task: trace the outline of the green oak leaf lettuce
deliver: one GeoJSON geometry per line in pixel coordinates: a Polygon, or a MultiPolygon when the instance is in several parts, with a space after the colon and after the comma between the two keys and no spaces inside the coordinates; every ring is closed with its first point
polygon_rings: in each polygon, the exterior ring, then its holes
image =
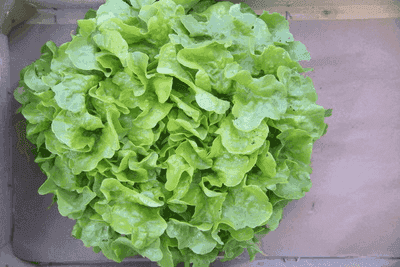
{"type": "Polygon", "coordinates": [[[311,155],[314,142],[326,134],[328,125],[323,121],[333,113],[316,104],[317,95],[311,79],[300,74],[313,70],[302,67],[298,61],[311,59],[306,46],[292,37],[287,20],[279,14],[264,12],[259,16],[245,3],[235,4],[228,1],[200,0],[108,0],[96,10],[90,9],[82,20],[78,20],[76,34],[71,34],[71,41],[58,46],[51,40],[42,45],[40,58],[20,71],[20,88],[14,92],[15,99],[22,105],[18,110],[26,120],[26,138],[36,146],[36,162],[47,178],[37,191],[40,195],[53,194],[60,214],[76,221],[71,234],[96,253],[101,252],[109,259],[119,263],[128,257],[145,257],[163,267],[173,267],[182,262],[187,266],[201,267],[208,266],[216,260],[229,261],[239,257],[246,248],[252,262],[258,253],[265,254],[259,247],[259,239],[278,228],[285,207],[290,201],[304,197],[311,188],[311,155]]]}

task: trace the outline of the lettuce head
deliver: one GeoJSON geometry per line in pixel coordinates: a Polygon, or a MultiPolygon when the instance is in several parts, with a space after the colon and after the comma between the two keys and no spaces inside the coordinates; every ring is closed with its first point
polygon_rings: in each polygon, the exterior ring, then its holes
{"type": "Polygon", "coordinates": [[[86,246],[116,262],[121,262],[124,258],[140,255],[158,263],[162,267],[174,267],[181,262],[195,266],[208,266],[220,256],[222,262],[234,259],[246,249],[252,262],[257,253],[263,253],[258,244],[261,238],[278,227],[284,208],[290,201],[304,197],[311,187],[310,175],[312,171],[310,164],[313,143],[328,131],[323,119],[332,113],[316,104],[317,96],[311,78],[300,75],[313,69],[303,69],[298,61],[311,59],[303,43],[294,40],[284,17],[277,13],[257,15],[246,3],[217,2],[210,0],[108,0],[96,10],[90,9],[83,20],[78,20],[78,26],[70,41],[59,46],[50,40],[42,46],[40,58],[20,71],[20,89],[14,91],[15,99],[23,105],[17,110],[27,119],[26,138],[35,145],[36,160],[47,179],[38,190],[39,195],[53,194],[60,214],[76,221],[71,234],[86,246]]]}

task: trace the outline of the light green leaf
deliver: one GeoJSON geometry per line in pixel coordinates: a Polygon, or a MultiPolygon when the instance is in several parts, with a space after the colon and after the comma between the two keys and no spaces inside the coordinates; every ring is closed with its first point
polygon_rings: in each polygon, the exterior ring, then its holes
{"type": "Polygon", "coordinates": [[[158,199],[154,199],[142,193],[138,193],[136,190],[132,190],[124,186],[116,179],[108,178],[109,179],[104,179],[101,185],[100,191],[104,194],[105,198],[109,201],[115,200],[119,202],[130,202],[139,204],[144,206],[153,207],[161,207],[164,203],[158,199]]]}
{"type": "Polygon", "coordinates": [[[272,38],[274,42],[285,43],[293,42],[294,40],[293,35],[290,33],[289,28],[289,21],[286,20],[285,17],[280,14],[276,12],[271,13],[270,15],[268,11],[263,11],[263,13],[258,17],[261,19],[267,24],[269,32],[272,34],[272,38]]]}
{"type": "Polygon", "coordinates": [[[150,106],[139,115],[133,122],[134,125],[141,128],[146,129],[151,129],[155,127],[159,121],[160,121],[165,118],[172,108],[174,104],[166,103],[153,102],[151,108],[150,106]]]}
{"type": "Polygon", "coordinates": [[[259,187],[253,185],[245,186],[244,180],[240,185],[230,188],[222,207],[222,218],[221,223],[225,223],[237,230],[249,227],[253,228],[259,226],[271,216],[272,212],[272,204],[268,201],[268,197],[266,195],[259,187]]]}
{"type": "Polygon", "coordinates": [[[211,236],[210,232],[204,232],[195,227],[192,227],[190,224],[178,221],[172,218],[168,223],[168,227],[166,231],[169,237],[173,238],[177,238],[178,242],[178,248],[181,249],[188,247],[194,252],[198,254],[207,254],[213,250],[217,243],[211,236]]]}
{"type": "Polygon", "coordinates": [[[46,91],[50,89],[50,87],[41,80],[36,74],[34,65],[29,65],[25,72],[24,79],[25,84],[31,89],[37,92],[42,92],[46,91]]]}
{"type": "Polygon", "coordinates": [[[111,248],[118,258],[117,262],[121,262],[124,258],[136,256],[138,253],[139,255],[139,249],[135,248],[133,245],[132,241],[127,238],[126,236],[122,237],[120,236],[112,242],[111,247],[111,248]]]}
{"type": "Polygon", "coordinates": [[[97,52],[97,48],[94,41],[88,37],[79,36],[75,36],[70,43],[66,49],[65,52],[69,57],[74,66],[82,70],[96,70],[105,71],[97,61],[95,53],[97,52]]]}
{"type": "Polygon", "coordinates": [[[289,54],[290,58],[294,61],[300,61],[304,60],[309,61],[311,58],[310,54],[307,50],[307,49],[305,45],[299,41],[294,41],[284,45],[280,45],[280,47],[284,48],[289,54]]]}
{"type": "Polygon", "coordinates": [[[273,45],[269,45],[268,47],[263,50],[261,55],[252,55],[256,67],[264,71],[265,74],[272,74],[276,75],[277,73],[278,67],[283,66],[293,69],[300,73],[305,71],[300,64],[292,59],[287,51],[281,47],[277,47],[273,45]]]}
{"type": "Polygon", "coordinates": [[[316,104],[317,98],[317,94],[312,81],[309,77],[306,78],[292,70],[284,66],[278,68],[278,78],[288,89],[288,105],[287,112],[283,115],[279,121],[273,122],[274,127],[278,128],[281,132],[290,129],[300,129],[309,133],[312,137],[314,141],[320,138],[324,133],[324,131],[327,126],[324,122],[325,114],[325,110],[323,107],[316,104]]]}
{"type": "Polygon", "coordinates": [[[87,112],[81,113],[73,113],[69,111],[63,110],[54,118],[52,125],[52,130],[59,141],[68,146],[72,149],[76,151],[88,152],[92,149],[96,140],[96,135],[91,132],[97,129],[104,128],[102,121],[97,117],[92,115],[87,112]]]}
{"type": "Polygon", "coordinates": [[[104,73],[106,77],[109,77],[116,74],[122,66],[121,62],[118,57],[113,54],[109,52],[100,52],[96,53],[96,59],[101,65],[105,70],[104,73]]]}
{"type": "Polygon", "coordinates": [[[312,137],[306,132],[302,130],[296,129],[291,129],[283,132],[276,137],[281,140],[282,146],[279,153],[279,159],[289,159],[294,161],[298,161],[306,165],[310,164],[311,155],[312,151],[312,137]]]}
{"type": "Polygon", "coordinates": [[[80,194],[79,193],[62,189],[61,188],[57,189],[57,202],[59,211],[62,216],[69,216],[75,213],[83,213],[86,207],[97,195],[88,188],[90,187],[85,186],[80,194]]]}
{"type": "Polygon", "coordinates": [[[184,111],[187,116],[189,116],[195,120],[193,121],[199,121],[201,113],[201,111],[200,110],[196,108],[190,103],[185,102],[186,99],[180,99],[182,98],[182,94],[178,93],[179,92],[172,91],[170,96],[171,100],[175,102],[180,109],[184,111]]]}
{"type": "Polygon", "coordinates": [[[195,48],[185,48],[179,51],[177,55],[177,59],[179,63],[185,66],[193,69],[197,69],[201,70],[206,73],[209,77],[212,88],[218,92],[226,94],[232,91],[232,81],[225,78],[224,74],[224,70],[226,65],[233,62],[233,57],[225,47],[219,43],[215,42],[216,43],[208,44],[207,46],[195,48]]]}
{"type": "Polygon", "coordinates": [[[89,171],[93,170],[102,159],[107,158],[112,158],[114,155],[116,150],[120,148],[117,131],[116,132],[111,120],[110,120],[104,124],[101,136],[97,138],[90,152],[76,152],[72,151],[65,154],[69,159],[69,167],[72,168],[74,174],[78,174],[84,171],[89,171]]]}
{"type": "Polygon", "coordinates": [[[145,89],[143,84],[136,78],[132,75],[129,75],[127,72],[121,71],[117,73],[116,73],[112,79],[112,82],[120,86],[121,90],[129,90],[133,92],[135,97],[136,96],[140,96],[144,94],[145,93],[145,89]]]}
{"type": "Polygon", "coordinates": [[[160,239],[160,248],[162,252],[163,256],[162,259],[158,261],[158,263],[160,266],[171,267],[175,267],[174,262],[174,258],[169,247],[169,243],[167,242],[170,240],[166,235],[162,235],[160,239]]]}
{"type": "Polygon", "coordinates": [[[48,176],[53,180],[56,185],[66,190],[73,191],[78,190],[76,191],[81,191],[83,187],[82,187],[84,183],[85,180],[83,175],[78,176],[73,174],[71,169],[68,166],[67,162],[60,157],[56,157],[55,160],[53,168],[49,171],[48,176]]]}
{"type": "Polygon", "coordinates": [[[52,89],[55,93],[54,98],[59,106],[64,109],[75,113],[84,111],[86,107],[85,103],[86,101],[85,97],[89,89],[97,85],[100,80],[100,77],[92,75],[70,74],[66,74],[61,83],[58,84],[52,87],[52,89]]]}
{"type": "Polygon", "coordinates": [[[238,82],[237,91],[233,98],[234,103],[235,103],[232,109],[232,113],[237,119],[233,122],[235,127],[240,130],[247,132],[257,128],[264,118],[271,118],[277,120],[279,120],[286,110],[287,106],[287,102],[286,98],[287,94],[285,86],[281,83],[272,75],[266,75],[259,79],[251,77],[249,72],[243,70],[231,76],[234,80],[238,82]]]}
{"type": "MultiPolygon", "coordinates": [[[[154,179],[155,179],[156,172],[155,174],[155,169],[157,166],[157,161],[158,157],[157,153],[153,152],[151,152],[144,158],[139,162],[136,158],[132,158],[132,156],[129,160],[129,169],[135,172],[136,176],[132,179],[135,181],[139,182],[143,182],[154,179]]],[[[138,153],[142,154],[140,150],[138,148],[138,153]]]]}
{"type": "Polygon", "coordinates": [[[288,199],[299,199],[305,196],[305,193],[311,189],[312,183],[310,179],[310,175],[312,171],[311,167],[304,164],[300,162],[290,161],[292,160],[285,160],[286,163],[290,172],[288,179],[287,177],[288,182],[283,184],[277,184],[275,190],[273,190],[276,195],[283,198],[288,199]]]}
{"type": "Polygon", "coordinates": [[[244,178],[246,173],[252,169],[255,164],[257,160],[257,155],[253,154],[249,156],[245,155],[234,155],[224,149],[220,150],[218,154],[214,154],[213,157],[215,157],[214,162],[212,169],[218,174],[219,178],[226,186],[231,187],[237,186],[244,178]]]}
{"type": "Polygon", "coordinates": [[[128,46],[127,42],[126,42],[118,31],[104,30],[104,31],[100,33],[96,33],[93,37],[94,42],[95,42],[98,47],[104,50],[106,50],[116,55],[120,60],[123,66],[125,67],[127,66],[130,59],[129,56],[128,50],[128,46]]]}
{"type": "Polygon", "coordinates": [[[155,92],[157,96],[160,103],[165,103],[168,99],[170,96],[172,88],[172,83],[173,79],[172,77],[168,77],[164,75],[157,75],[149,81],[149,85],[155,92]]]}
{"type": "Polygon", "coordinates": [[[139,250],[147,247],[157,240],[164,232],[167,227],[167,224],[159,214],[159,209],[152,208],[144,206],[131,202],[121,203],[113,201],[109,202],[101,201],[103,202],[96,202],[94,208],[102,217],[105,221],[111,225],[119,234],[132,235],[132,242],[134,247],[139,250]]]}
{"type": "Polygon", "coordinates": [[[254,236],[254,232],[252,228],[248,227],[238,230],[232,229],[229,230],[229,231],[232,235],[232,237],[239,241],[246,241],[252,239],[254,236]]]}
{"type": "MultiPolygon", "coordinates": [[[[96,29],[96,20],[95,18],[92,18],[88,19],[83,19],[77,20],[78,28],[78,29],[76,32],[81,34],[82,36],[87,37],[96,29]]],[[[96,18],[96,15],[95,16],[96,18]]]]}
{"type": "Polygon", "coordinates": [[[199,170],[211,168],[213,164],[213,162],[211,159],[207,159],[207,154],[206,150],[199,148],[195,142],[190,140],[187,140],[187,141],[180,144],[176,150],[176,154],[184,158],[190,165],[192,167],[195,169],[201,169],[199,170]]]}
{"type": "Polygon", "coordinates": [[[165,188],[170,191],[171,191],[175,189],[179,182],[180,177],[181,177],[183,172],[187,172],[188,174],[192,176],[193,174],[194,168],[189,165],[184,159],[184,158],[176,154],[171,156],[170,156],[167,161],[168,167],[166,175],[167,183],[166,181],[165,188]]]}
{"type": "Polygon", "coordinates": [[[98,27],[99,31],[103,33],[108,32],[117,31],[122,37],[126,42],[126,43],[130,45],[139,43],[145,40],[146,35],[144,26],[137,19],[131,20],[134,22],[133,25],[129,25],[124,22],[121,18],[114,17],[110,17],[109,19],[105,21],[98,27]]]}
{"type": "Polygon", "coordinates": [[[150,5],[156,1],[154,0],[129,0],[131,4],[134,9],[139,9],[144,6],[149,5],[150,5]]]}
{"type": "Polygon", "coordinates": [[[136,11],[124,1],[122,0],[114,0],[112,1],[108,1],[99,7],[97,11],[97,15],[96,19],[97,21],[97,25],[101,25],[102,24],[106,21],[112,18],[117,18],[121,19],[121,21],[129,25],[130,24],[135,22],[138,14],[138,12],[136,11]]]}
{"type": "Polygon", "coordinates": [[[233,124],[233,115],[229,114],[222,122],[220,128],[214,133],[222,135],[221,136],[222,145],[226,148],[229,153],[234,154],[244,154],[249,155],[253,153],[262,146],[266,139],[268,135],[269,130],[267,125],[263,120],[257,128],[249,132],[246,132],[236,129],[233,124]]]}
{"type": "Polygon", "coordinates": [[[177,5],[174,1],[170,0],[164,0],[162,1],[157,1],[150,5],[146,5],[142,7],[139,13],[138,17],[147,24],[147,31],[146,35],[147,41],[159,47],[160,47],[169,42],[169,34],[171,34],[180,27],[178,20],[179,16],[184,15],[185,11],[183,6],[177,5]]]}
{"type": "Polygon", "coordinates": [[[198,105],[202,108],[208,111],[213,111],[219,114],[223,114],[229,109],[230,105],[228,101],[222,100],[216,97],[203,89],[198,87],[193,83],[193,79],[190,75],[190,73],[184,70],[183,66],[180,65],[177,59],[176,49],[174,44],[169,43],[163,46],[160,51],[159,66],[158,64],[157,71],[160,73],[172,75],[188,85],[195,93],[195,98],[198,105]]]}

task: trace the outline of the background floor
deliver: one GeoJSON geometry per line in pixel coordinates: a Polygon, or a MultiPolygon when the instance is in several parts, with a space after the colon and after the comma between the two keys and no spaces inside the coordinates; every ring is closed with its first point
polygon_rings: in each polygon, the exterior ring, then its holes
{"type": "MultiPolygon", "coordinates": [[[[318,20],[290,21],[290,30],[295,39],[305,44],[313,58],[308,62],[301,62],[302,66],[316,69],[306,75],[312,78],[319,97],[317,104],[333,109],[333,115],[325,120],[329,124],[328,133],[314,144],[312,161],[313,173],[311,177],[313,188],[300,200],[291,202],[285,209],[283,219],[278,229],[264,238],[262,248],[272,260],[243,263],[247,260],[225,263],[215,262],[211,267],[226,266],[311,266],[321,260],[304,259],[311,257],[365,257],[358,260],[341,261],[340,266],[367,266],[360,262],[373,259],[370,266],[396,266],[393,257],[400,257],[400,166],[399,162],[400,150],[400,23],[397,19],[388,19],[324,21],[318,20]],[[276,260],[282,257],[301,257],[298,262],[276,260]]],[[[32,154],[25,152],[24,146],[18,138],[18,130],[13,130],[13,142],[14,212],[12,251],[18,258],[31,262],[74,263],[98,263],[108,261],[101,253],[97,254],[70,236],[74,221],[59,215],[56,205],[49,209],[53,196],[39,196],[36,191],[46,178],[37,165],[32,154]]],[[[58,46],[71,40],[70,32],[76,28],[76,22],[68,16],[55,16],[49,11],[46,24],[23,24],[13,29],[9,36],[11,71],[11,89],[17,88],[21,69],[40,57],[40,48],[47,40],[53,40],[58,46]]],[[[18,128],[22,115],[13,116],[13,124],[18,128]]],[[[20,105],[14,99],[11,107],[13,115],[20,105]]],[[[149,262],[133,266],[158,266],[149,262]]],[[[332,258],[332,263],[326,262],[327,266],[338,266],[332,258]]]]}

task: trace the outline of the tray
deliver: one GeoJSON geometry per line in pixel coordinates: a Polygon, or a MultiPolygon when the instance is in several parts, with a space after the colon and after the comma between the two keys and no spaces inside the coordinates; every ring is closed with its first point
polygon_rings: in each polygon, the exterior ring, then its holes
{"type": "MultiPolygon", "coordinates": [[[[312,158],[313,173],[310,177],[314,185],[304,198],[291,202],[285,209],[280,227],[263,238],[262,248],[268,257],[258,255],[255,262],[247,263],[248,258],[245,251],[241,259],[225,263],[215,262],[210,266],[289,266],[294,263],[288,260],[297,258],[297,263],[306,265],[321,260],[370,260],[373,266],[388,266],[396,263],[395,258],[400,256],[400,184],[399,180],[400,170],[399,158],[400,154],[400,104],[400,86],[399,19],[382,19],[327,21],[316,20],[300,21],[290,21],[290,30],[295,39],[305,44],[313,57],[309,62],[301,62],[303,67],[311,67],[316,70],[305,75],[312,78],[319,97],[317,104],[333,109],[333,115],[325,120],[329,124],[328,133],[315,143],[312,158]],[[282,258],[289,259],[283,263],[282,258]]],[[[74,221],[60,215],[55,204],[47,210],[52,202],[52,195],[40,196],[36,191],[46,178],[34,161],[34,156],[30,149],[34,147],[25,141],[21,134],[24,130],[23,116],[14,112],[21,106],[13,98],[11,92],[18,87],[19,73],[21,69],[40,57],[40,48],[47,40],[53,40],[58,46],[71,40],[70,32],[76,28],[76,24],[21,24],[14,28],[8,36],[10,68],[9,74],[10,86],[1,91],[1,130],[0,137],[3,141],[0,170],[4,177],[1,181],[0,210],[2,214],[0,236],[1,244],[0,267],[3,262],[9,266],[24,266],[5,262],[11,256],[19,264],[26,262],[49,266],[65,265],[72,266],[91,264],[109,266],[158,266],[145,259],[126,259],[122,264],[116,264],[106,259],[101,253],[97,254],[70,235],[74,221]],[[13,203],[6,202],[12,196],[13,203]]]]}

